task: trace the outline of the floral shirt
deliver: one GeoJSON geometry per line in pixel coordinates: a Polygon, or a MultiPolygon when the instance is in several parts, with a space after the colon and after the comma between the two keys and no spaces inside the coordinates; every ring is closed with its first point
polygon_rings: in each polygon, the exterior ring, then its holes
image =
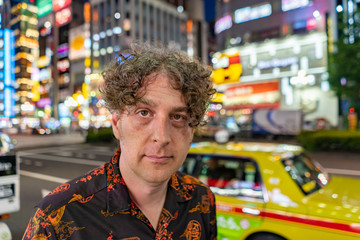
{"type": "Polygon", "coordinates": [[[161,240],[215,240],[217,236],[215,206],[215,200],[214,195],[208,187],[195,178],[180,172],[173,173],[169,183],[165,202],[156,231],[150,222],[131,199],[125,183],[122,177],[118,166],[120,153],[120,148],[112,158],[111,162],[91,171],[85,175],[61,185],[55,189],[38,204],[23,236],[23,240],[54,240],[79,239],[88,240],[92,239],[99,240],[146,240],[150,239],[161,240]]]}

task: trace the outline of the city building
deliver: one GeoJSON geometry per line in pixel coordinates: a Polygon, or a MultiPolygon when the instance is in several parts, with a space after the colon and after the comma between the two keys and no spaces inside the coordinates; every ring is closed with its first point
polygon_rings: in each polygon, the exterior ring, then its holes
{"type": "MultiPolygon", "coordinates": [[[[118,53],[127,48],[133,42],[149,42],[177,48],[184,50],[191,56],[202,59],[206,63],[210,62],[208,42],[209,25],[215,21],[215,11],[211,11],[210,17],[204,10],[204,5],[211,6],[215,5],[215,0],[207,1],[198,0],[194,1],[176,0],[93,0],[89,1],[75,0],[64,0],[60,1],[46,0],[14,0],[0,1],[0,21],[1,31],[0,38],[5,42],[4,37],[10,36],[14,47],[9,51],[8,44],[0,45],[0,80],[3,72],[10,76],[4,83],[4,88],[0,83],[0,118],[4,117],[7,127],[12,127],[10,121],[23,130],[37,126],[55,128],[59,127],[60,122],[63,127],[76,129],[80,127],[85,128],[92,126],[110,126],[109,113],[101,105],[101,95],[98,90],[102,80],[101,73],[109,62],[115,61],[118,53]],[[15,63],[2,65],[1,61],[2,51],[5,60],[14,59],[15,63]],[[12,97],[9,101],[4,101],[10,92],[12,97]],[[14,54],[13,58],[7,52],[14,54]],[[10,103],[14,105],[9,110],[10,103]],[[11,30],[5,32],[6,27],[11,30]],[[14,66],[12,71],[9,66],[14,66]],[[9,86],[9,78],[12,82],[9,86]],[[2,95],[2,91],[7,92],[2,95]]],[[[214,49],[214,36],[212,36],[211,48],[214,49]]]]}
{"type": "Polygon", "coordinates": [[[154,1],[146,0],[90,0],[92,12],[91,16],[91,73],[85,76],[86,81],[89,85],[90,99],[89,109],[91,117],[91,125],[100,126],[110,126],[109,117],[105,109],[101,108],[101,96],[98,90],[101,79],[100,74],[109,62],[116,60],[118,52],[129,47],[132,42],[145,42],[160,43],[166,46],[172,46],[186,51],[191,55],[195,55],[192,42],[193,34],[193,22],[188,20],[188,16],[184,9],[176,7],[176,5],[163,1],[158,0],[154,1]]]}
{"type": "Polygon", "coordinates": [[[218,6],[217,18],[214,29],[217,36],[219,52],[215,53],[212,59],[214,70],[213,78],[219,92],[223,92],[225,96],[223,106],[238,118],[246,119],[245,115],[251,118],[251,114],[254,109],[265,108],[285,110],[301,110],[303,114],[303,121],[309,123],[323,119],[333,126],[337,126],[339,122],[338,99],[329,87],[327,67],[328,61],[328,49],[336,36],[336,22],[335,1],[327,0],[250,0],[238,1],[224,0],[217,2],[218,6]]]}
{"type": "Polygon", "coordinates": [[[34,99],[32,76],[38,54],[38,41],[39,33],[37,29],[37,25],[38,21],[36,16],[37,8],[34,1],[26,1],[10,0],[10,13],[11,11],[10,19],[7,26],[14,31],[15,43],[15,82],[14,86],[15,90],[15,110],[16,118],[19,122],[19,123],[36,121],[35,114],[36,107],[34,99]]]}

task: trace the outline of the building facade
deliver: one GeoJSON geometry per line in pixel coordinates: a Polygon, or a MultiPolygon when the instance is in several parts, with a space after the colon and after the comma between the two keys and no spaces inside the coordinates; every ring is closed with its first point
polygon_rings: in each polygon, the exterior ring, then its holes
{"type": "Polygon", "coordinates": [[[325,0],[287,1],[258,0],[254,1],[218,1],[219,10],[215,27],[215,32],[218,38],[218,48],[223,50],[213,55],[214,79],[219,91],[225,93],[224,107],[240,114],[251,114],[252,110],[259,108],[265,108],[302,111],[305,122],[314,122],[322,119],[333,126],[337,126],[339,121],[338,100],[334,93],[329,89],[327,67],[329,39],[333,40],[335,36],[334,25],[336,1],[325,0]]]}
{"type": "Polygon", "coordinates": [[[12,83],[6,82],[3,89],[0,82],[0,119],[2,110],[9,109],[9,103],[13,104],[11,111],[7,110],[4,116],[8,123],[10,118],[15,123],[7,125],[23,129],[33,128],[39,125],[43,127],[58,127],[59,123],[66,128],[87,128],[91,126],[110,126],[109,115],[101,104],[101,95],[98,90],[102,80],[101,73],[106,67],[109,62],[115,61],[117,55],[121,50],[129,47],[132,42],[149,42],[177,48],[185,51],[191,56],[202,58],[207,62],[208,56],[206,37],[207,26],[204,20],[203,1],[163,0],[64,0],[60,1],[48,0],[11,0],[9,1],[0,1],[0,30],[7,28],[11,30],[10,34],[0,34],[0,78],[1,82],[3,67],[1,61],[3,52],[6,60],[14,58],[13,70],[6,68],[6,73],[11,72],[12,83]],[[9,55],[8,44],[1,45],[9,35],[14,42],[14,48],[10,51],[14,56],[9,55]],[[5,97],[12,93],[13,98],[5,103],[5,97]],[[192,9],[190,18],[186,8],[192,9]],[[2,95],[1,91],[6,88],[7,93],[2,95]]]}
{"type": "Polygon", "coordinates": [[[38,46],[38,40],[39,34],[37,30],[37,8],[34,3],[27,1],[14,1],[10,0],[11,8],[11,19],[9,22],[9,27],[14,31],[15,41],[15,83],[16,97],[15,112],[18,118],[33,118],[35,111],[35,104],[33,99],[32,86],[33,88],[32,75],[37,54],[38,46]]]}
{"type": "Polygon", "coordinates": [[[166,46],[172,46],[187,51],[190,55],[194,53],[189,50],[192,46],[188,44],[192,35],[192,27],[190,22],[188,22],[188,16],[185,11],[180,11],[176,6],[165,1],[135,0],[91,0],[91,7],[91,74],[85,76],[86,80],[89,85],[89,91],[90,97],[89,106],[90,124],[97,126],[110,126],[110,121],[105,109],[101,108],[101,97],[98,89],[101,82],[100,74],[104,69],[108,63],[116,60],[116,55],[123,49],[129,48],[131,42],[143,42],[160,43],[166,46]]]}

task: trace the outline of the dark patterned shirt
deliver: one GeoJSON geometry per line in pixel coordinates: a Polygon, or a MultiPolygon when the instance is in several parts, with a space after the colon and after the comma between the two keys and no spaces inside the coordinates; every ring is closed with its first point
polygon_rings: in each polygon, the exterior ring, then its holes
{"type": "Polygon", "coordinates": [[[57,187],[38,204],[23,236],[23,240],[37,239],[50,240],[80,239],[85,240],[146,240],[150,239],[163,240],[215,240],[217,235],[214,195],[207,186],[191,176],[178,172],[173,174],[169,182],[167,195],[156,231],[147,218],[130,198],[128,190],[119,170],[119,164],[120,149],[112,157],[111,162],[91,171],[85,175],[57,187]]]}

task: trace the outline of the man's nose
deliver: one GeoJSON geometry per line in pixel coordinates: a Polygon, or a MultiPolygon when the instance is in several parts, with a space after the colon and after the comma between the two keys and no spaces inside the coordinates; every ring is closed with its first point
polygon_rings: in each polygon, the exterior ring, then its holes
{"type": "Polygon", "coordinates": [[[171,137],[171,125],[169,117],[165,115],[158,115],[155,119],[153,126],[152,124],[153,132],[153,141],[157,143],[162,146],[163,146],[167,145],[170,141],[171,137]]]}

